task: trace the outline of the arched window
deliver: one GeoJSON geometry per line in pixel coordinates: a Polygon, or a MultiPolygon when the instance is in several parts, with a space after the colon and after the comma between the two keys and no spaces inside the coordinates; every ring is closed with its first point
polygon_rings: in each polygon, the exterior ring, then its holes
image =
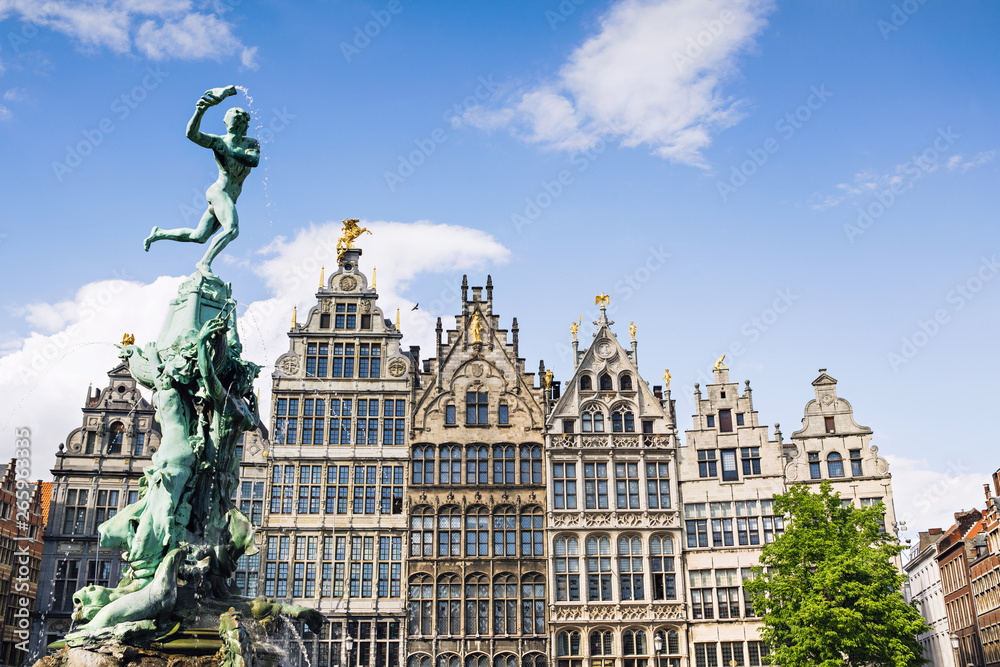
{"type": "Polygon", "coordinates": [[[413,448],[413,484],[434,484],[434,462],[435,456],[434,447],[431,445],[422,446],[418,445],[413,448]]]}
{"type": "Polygon", "coordinates": [[[628,374],[623,374],[620,378],[619,382],[621,391],[630,391],[633,389],[632,380],[631,376],[628,374]]]}
{"type": "Polygon", "coordinates": [[[842,456],[836,452],[831,452],[827,457],[828,470],[830,478],[840,477],[844,477],[844,470],[842,456]]]}
{"type": "Polygon", "coordinates": [[[513,558],[517,557],[516,543],[517,531],[517,519],[516,510],[511,506],[500,506],[495,509],[493,520],[493,539],[494,545],[493,556],[498,557],[504,557],[513,558]]]}
{"type": "Polygon", "coordinates": [[[410,534],[411,556],[418,556],[429,557],[433,556],[434,530],[435,517],[432,508],[426,506],[414,508],[410,518],[411,529],[410,534]]]}
{"type": "Polygon", "coordinates": [[[515,484],[515,461],[516,451],[514,446],[505,446],[496,445],[493,452],[494,458],[494,477],[493,482],[496,484],[515,484]]]}
{"type": "Polygon", "coordinates": [[[121,454],[125,429],[123,424],[117,421],[112,423],[109,430],[109,438],[107,450],[107,454],[121,454]]]}
{"type": "Polygon", "coordinates": [[[461,540],[462,518],[460,509],[455,506],[446,506],[439,509],[438,520],[438,556],[461,556],[461,540]]]}
{"type": "Polygon", "coordinates": [[[433,601],[433,581],[429,575],[422,574],[411,577],[409,587],[409,627],[411,635],[430,635],[432,631],[433,601]]]}
{"type": "Polygon", "coordinates": [[[639,630],[627,630],[622,634],[623,654],[625,656],[624,663],[624,667],[646,667],[647,659],[644,657],[638,657],[648,655],[645,631],[639,630]]]}
{"type": "Polygon", "coordinates": [[[517,594],[518,582],[514,575],[506,574],[497,576],[494,580],[493,602],[494,606],[494,635],[512,635],[517,634],[517,607],[518,603],[517,594]]]}
{"type": "Polygon", "coordinates": [[[582,429],[584,433],[593,432],[604,432],[604,413],[597,404],[593,404],[584,409],[582,416],[582,429]]]}
{"type": "Polygon", "coordinates": [[[476,634],[481,635],[489,635],[489,624],[490,586],[488,576],[481,574],[468,575],[466,582],[466,633],[470,635],[476,634]]]}
{"type": "Polygon", "coordinates": [[[556,595],[557,601],[580,601],[579,584],[579,542],[575,536],[559,536],[554,542],[555,569],[557,590],[556,595]]]}
{"type": "Polygon", "coordinates": [[[520,472],[522,484],[542,484],[542,463],[541,448],[537,446],[522,445],[520,449],[520,472]]]}
{"type": "Polygon", "coordinates": [[[612,630],[597,630],[590,633],[590,652],[592,656],[614,656],[614,639],[612,630]]]}
{"type": "Polygon", "coordinates": [[[668,536],[653,536],[650,540],[650,568],[652,580],[652,594],[653,600],[676,600],[676,587],[672,539],[668,536]]]}
{"type": "Polygon", "coordinates": [[[489,536],[490,518],[488,509],[483,505],[471,506],[467,511],[465,519],[466,527],[466,556],[472,557],[476,556],[489,557],[489,536]]]}
{"type": "Polygon", "coordinates": [[[618,542],[619,563],[621,594],[621,600],[644,600],[644,580],[642,550],[642,540],[637,536],[620,536],[618,542]]]}
{"type": "Polygon", "coordinates": [[[462,448],[458,445],[450,446],[446,445],[441,447],[440,460],[440,484],[461,484],[461,470],[462,448]]]}
{"type": "Polygon", "coordinates": [[[462,663],[461,658],[457,655],[453,653],[446,653],[438,655],[437,659],[437,667],[461,667],[462,663]]]}
{"type": "Polygon", "coordinates": [[[528,635],[533,634],[540,635],[545,633],[545,585],[543,575],[538,574],[525,575],[522,581],[522,634],[528,635]]]}
{"type": "Polygon", "coordinates": [[[627,405],[623,404],[616,407],[612,414],[612,420],[613,432],[635,432],[634,416],[632,409],[627,405]]]}
{"type": "MultiPolygon", "coordinates": [[[[460,633],[461,606],[461,586],[460,579],[455,575],[441,575],[438,581],[437,590],[437,631],[439,635],[456,635],[460,633]]],[[[439,667],[443,667],[439,662],[439,667]]]]}
{"type": "Polygon", "coordinates": [[[580,390],[585,391],[591,391],[593,387],[592,386],[592,380],[591,376],[585,374],[580,377],[580,390]]]}
{"type": "Polygon", "coordinates": [[[506,653],[501,653],[494,658],[494,667],[518,667],[518,662],[517,658],[514,654],[506,653]]]}
{"type": "Polygon", "coordinates": [[[588,601],[609,601],[613,599],[611,566],[611,546],[610,539],[605,536],[598,537],[594,536],[588,538],[587,545],[588,601]]]}
{"type": "Polygon", "coordinates": [[[529,653],[523,657],[523,667],[546,667],[546,659],[543,653],[529,653]]]}
{"type": "Polygon", "coordinates": [[[540,557],[544,556],[543,545],[544,534],[543,529],[543,515],[539,507],[528,507],[523,510],[520,519],[521,545],[521,556],[526,557],[540,557]]]}
{"type": "Polygon", "coordinates": [[[680,661],[679,657],[667,657],[669,656],[680,656],[680,646],[679,635],[677,631],[673,629],[660,629],[655,632],[654,647],[654,652],[660,656],[658,667],[679,667],[680,661]]]}
{"type": "Polygon", "coordinates": [[[600,387],[601,391],[612,391],[612,379],[609,374],[605,373],[600,376],[600,387]]]}
{"type": "Polygon", "coordinates": [[[557,636],[557,657],[572,656],[576,656],[580,655],[581,645],[581,636],[579,632],[575,631],[566,631],[560,632],[557,636]]]}
{"type": "Polygon", "coordinates": [[[432,667],[432,660],[430,656],[425,654],[416,654],[409,657],[407,661],[407,667],[432,667]]]}
{"type": "Polygon", "coordinates": [[[484,445],[470,445],[467,451],[466,484],[488,484],[489,449],[484,445]]]}
{"type": "Polygon", "coordinates": [[[467,655],[466,660],[466,667],[490,667],[490,659],[486,654],[478,653],[467,655]]]}

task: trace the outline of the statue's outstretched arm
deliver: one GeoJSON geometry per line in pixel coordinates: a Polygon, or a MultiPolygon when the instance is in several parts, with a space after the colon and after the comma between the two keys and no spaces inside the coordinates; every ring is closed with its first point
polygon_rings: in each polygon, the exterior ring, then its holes
{"type": "Polygon", "coordinates": [[[206,148],[215,149],[221,138],[217,136],[201,132],[200,127],[201,120],[207,108],[212,105],[204,98],[200,98],[196,105],[196,110],[188,123],[186,133],[187,138],[197,144],[206,148]]]}

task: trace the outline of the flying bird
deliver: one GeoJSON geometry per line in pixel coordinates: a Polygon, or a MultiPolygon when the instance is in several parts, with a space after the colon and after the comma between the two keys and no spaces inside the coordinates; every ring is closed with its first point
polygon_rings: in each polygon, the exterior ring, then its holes
{"type": "Polygon", "coordinates": [[[411,309],[411,311],[417,310],[419,306],[419,302],[417,302],[411,309]]]}

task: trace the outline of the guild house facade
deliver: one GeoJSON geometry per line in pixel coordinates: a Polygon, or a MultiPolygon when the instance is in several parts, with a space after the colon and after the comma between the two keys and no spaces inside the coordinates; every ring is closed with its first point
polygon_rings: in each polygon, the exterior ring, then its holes
{"type": "MultiPolygon", "coordinates": [[[[303,650],[290,638],[289,655],[315,667],[752,667],[767,662],[758,619],[743,589],[764,548],[785,530],[773,500],[792,484],[831,481],[846,502],[861,506],[884,502],[886,531],[896,531],[888,465],[872,444],[872,430],[855,422],[851,405],[837,395],[836,381],[822,369],[791,443],[759,421],[749,382],[734,382],[721,358],[705,388],[695,384],[693,421],[681,440],[669,383],[651,386],[640,371],[637,331],[633,323],[623,344],[602,293],[591,340],[579,342],[579,322],[572,325],[572,365],[560,379],[542,363],[531,373],[520,355],[518,319],[504,320],[495,308],[492,277],[479,287],[462,280],[460,307],[448,329],[438,319],[434,349],[421,361],[419,347],[404,348],[397,310],[394,323],[376,292],[375,271],[361,270],[362,249],[349,247],[361,228],[341,239],[337,267],[321,280],[311,307],[292,313],[288,350],[274,361],[269,437],[247,433],[239,448],[241,479],[234,501],[258,528],[256,553],[244,555],[233,582],[243,593],[318,608],[327,620],[318,634],[299,626],[303,650]]],[[[96,526],[136,496],[142,467],[159,440],[151,406],[139,396],[125,366],[118,366],[107,389],[87,394],[83,423],[58,453],[38,605],[44,639],[52,641],[68,629],[73,591],[85,583],[115,584],[121,561],[96,546],[96,526]]]]}

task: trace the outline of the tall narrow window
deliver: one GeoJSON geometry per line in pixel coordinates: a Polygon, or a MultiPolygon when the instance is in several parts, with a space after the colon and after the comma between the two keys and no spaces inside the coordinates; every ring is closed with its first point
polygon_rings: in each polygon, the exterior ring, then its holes
{"type": "Polygon", "coordinates": [[[669,464],[665,462],[659,463],[646,463],[647,493],[648,505],[649,509],[670,509],[669,468],[669,464]]]}
{"type": "Polygon", "coordinates": [[[146,438],[146,434],[141,432],[136,434],[136,441],[133,450],[133,456],[143,456],[144,452],[146,438]]]}
{"type": "Polygon", "coordinates": [[[554,549],[556,580],[556,595],[557,601],[580,601],[579,580],[579,542],[575,536],[557,537],[554,543],[554,549]]]}
{"type": "Polygon", "coordinates": [[[520,518],[521,555],[524,557],[539,557],[543,556],[543,540],[544,538],[542,514],[538,508],[530,509],[524,510],[520,518]]]}
{"type": "Polygon", "coordinates": [[[466,528],[465,532],[466,538],[466,557],[489,557],[489,543],[490,517],[487,508],[483,506],[475,506],[468,510],[465,518],[466,528]]]}
{"type": "Polygon", "coordinates": [[[725,449],[720,451],[722,469],[722,481],[735,481],[739,479],[737,464],[736,453],[736,449],[725,449]]]}
{"type": "Polygon", "coordinates": [[[553,463],[553,471],[554,509],[576,509],[576,463],[553,463]]]}
{"type": "MultiPolygon", "coordinates": [[[[469,576],[466,580],[466,634],[471,635],[489,635],[489,627],[490,584],[486,575],[475,574],[469,576]]],[[[474,662],[475,667],[479,666],[474,662]]]]}
{"type": "Polygon", "coordinates": [[[88,501],[89,499],[89,490],[85,489],[71,489],[67,491],[64,518],[64,523],[63,532],[66,534],[83,534],[85,531],[85,521],[88,501]]]}
{"type": "Polygon", "coordinates": [[[411,579],[409,589],[409,627],[411,635],[430,635],[432,631],[433,605],[433,595],[434,585],[429,575],[417,575],[411,579]]]}
{"type": "Polygon", "coordinates": [[[596,405],[591,405],[582,412],[582,429],[583,433],[594,432],[600,433],[604,432],[604,414],[600,407],[596,405]]]}
{"type": "Polygon", "coordinates": [[[613,599],[611,567],[611,547],[610,538],[601,536],[588,538],[587,545],[588,601],[608,601],[613,599]]]}
{"type": "Polygon", "coordinates": [[[529,446],[525,445],[520,448],[520,482],[523,484],[542,484],[542,461],[541,448],[537,446],[529,446]]]}
{"type": "Polygon", "coordinates": [[[445,423],[449,425],[454,425],[456,422],[456,407],[453,405],[447,405],[445,409],[445,423]]]}
{"type": "Polygon", "coordinates": [[[99,526],[103,522],[112,518],[117,514],[119,494],[119,490],[99,490],[97,494],[97,502],[95,518],[95,526],[99,526]]]}
{"type": "Polygon", "coordinates": [[[437,591],[437,634],[442,635],[456,635],[460,633],[461,610],[461,586],[460,581],[456,575],[444,575],[438,580],[437,591]]]}
{"type": "Polygon", "coordinates": [[[622,405],[615,408],[612,414],[612,428],[613,432],[635,432],[634,418],[634,414],[628,406],[622,405]]]}
{"type": "Polygon", "coordinates": [[[811,479],[819,479],[822,477],[821,473],[819,457],[819,453],[808,453],[808,459],[811,479]]]}
{"type": "Polygon", "coordinates": [[[518,589],[516,577],[512,575],[498,575],[494,580],[494,593],[493,597],[494,607],[494,634],[503,635],[517,634],[517,619],[518,589]]]}
{"type": "Polygon", "coordinates": [[[727,409],[719,410],[719,424],[720,432],[733,432],[733,425],[732,421],[731,410],[727,409]]]}
{"type": "Polygon", "coordinates": [[[698,450],[697,453],[699,465],[699,477],[704,478],[713,477],[717,477],[717,467],[716,450],[698,450]]]}
{"type": "Polygon", "coordinates": [[[462,518],[460,511],[457,507],[445,507],[438,514],[438,556],[461,556],[461,540],[462,518]]]}
{"type": "Polygon", "coordinates": [[[640,656],[645,656],[648,652],[647,648],[646,635],[642,630],[626,630],[622,636],[624,662],[624,667],[646,667],[648,658],[640,656]]]}
{"type": "Polygon", "coordinates": [[[557,651],[556,649],[557,662],[556,667],[582,667],[581,650],[581,636],[579,631],[562,631],[557,636],[557,651]]]}
{"type": "Polygon", "coordinates": [[[612,377],[606,373],[601,375],[600,380],[600,387],[601,391],[613,391],[612,382],[612,377]]]}
{"type": "Polygon", "coordinates": [[[509,407],[507,403],[501,402],[498,407],[498,424],[505,425],[509,424],[509,407]]]}
{"type": "Polygon", "coordinates": [[[714,608],[714,593],[712,577],[712,570],[689,570],[689,582],[692,599],[692,618],[697,619],[711,619],[715,617],[714,608]]]}
{"type": "Polygon", "coordinates": [[[623,536],[618,541],[620,584],[622,601],[645,599],[642,548],[642,542],[640,538],[623,536]]]}
{"type": "Polygon", "coordinates": [[[650,541],[650,569],[652,580],[652,597],[654,601],[671,600],[676,599],[676,588],[672,539],[668,536],[653,536],[650,541]]]}
{"type": "Polygon", "coordinates": [[[825,416],[824,419],[824,424],[826,433],[831,434],[836,433],[835,424],[835,420],[833,416],[825,416]]]}
{"type": "Polygon", "coordinates": [[[589,375],[583,374],[580,379],[580,391],[588,391],[592,390],[592,379],[589,375]]]}
{"type": "Polygon", "coordinates": [[[545,633],[545,585],[543,576],[539,574],[530,574],[523,577],[521,586],[522,590],[522,635],[540,635],[545,633]]]}
{"type": "Polygon", "coordinates": [[[493,517],[493,533],[494,543],[493,556],[498,557],[517,558],[516,542],[517,534],[517,516],[513,506],[501,506],[495,510],[493,517]]]}
{"type": "Polygon", "coordinates": [[[458,445],[450,446],[446,445],[441,447],[440,458],[440,484],[461,484],[461,470],[462,448],[458,445]]]}
{"type": "Polygon", "coordinates": [[[862,476],[863,472],[861,456],[861,450],[849,450],[852,473],[852,476],[862,476]]]}
{"type": "Polygon", "coordinates": [[[601,462],[599,463],[584,463],[586,506],[587,509],[608,509],[608,490],[607,467],[606,463],[601,462]]]}
{"type": "Polygon", "coordinates": [[[413,465],[413,484],[434,484],[434,463],[435,456],[434,447],[430,445],[422,446],[418,446],[414,447],[413,465]]]}
{"type": "Polygon", "coordinates": [[[628,462],[624,462],[615,464],[616,497],[617,499],[617,509],[639,509],[640,505],[639,500],[639,492],[638,463],[628,462]]]}
{"type": "Polygon", "coordinates": [[[488,483],[489,449],[484,445],[470,445],[467,451],[466,469],[466,483],[471,485],[488,483]]]}
{"type": "Polygon", "coordinates": [[[120,422],[114,422],[109,429],[109,438],[107,450],[107,454],[120,454],[122,450],[122,446],[124,437],[124,425],[120,422]]]}
{"type": "Polygon", "coordinates": [[[466,399],[467,417],[466,424],[488,424],[488,392],[467,392],[466,399]]]}
{"type": "Polygon", "coordinates": [[[415,508],[410,520],[410,534],[411,556],[433,557],[434,525],[435,518],[431,507],[415,508]]]}
{"type": "Polygon", "coordinates": [[[620,379],[620,387],[621,391],[630,391],[633,389],[631,376],[627,374],[623,374],[620,379]]]}
{"type": "Polygon", "coordinates": [[[760,447],[744,447],[740,449],[743,472],[744,476],[757,475],[761,474],[760,461],[760,447]]]}
{"type": "Polygon", "coordinates": [[[494,459],[493,466],[494,470],[493,481],[496,484],[515,484],[515,448],[512,446],[506,446],[496,445],[493,450],[493,455],[494,459]]]}
{"type": "Polygon", "coordinates": [[[831,478],[844,477],[844,469],[842,457],[838,452],[831,452],[827,457],[828,473],[831,478]]]}

